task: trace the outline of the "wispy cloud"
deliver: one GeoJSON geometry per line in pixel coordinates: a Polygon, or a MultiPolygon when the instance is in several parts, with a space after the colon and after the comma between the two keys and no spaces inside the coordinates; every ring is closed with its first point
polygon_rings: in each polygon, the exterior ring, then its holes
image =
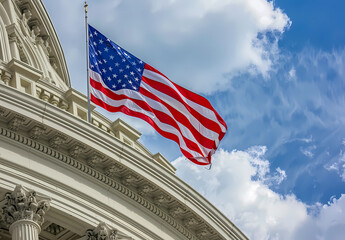
{"type": "MultiPolygon", "coordinates": [[[[192,165],[183,158],[179,158],[172,162],[177,169],[177,174],[214,204],[232,220],[251,239],[257,240],[272,239],[288,240],[291,239],[340,239],[343,235],[345,224],[345,216],[343,213],[345,210],[345,194],[338,199],[332,198],[330,202],[324,205],[319,203],[309,206],[297,199],[294,194],[282,195],[275,192],[270,189],[270,183],[265,180],[272,177],[267,167],[267,161],[265,158],[265,147],[255,147],[244,151],[230,151],[221,150],[216,153],[211,171],[205,170],[204,168],[192,165]]],[[[286,178],[285,172],[279,168],[277,180],[286,178]]]]}

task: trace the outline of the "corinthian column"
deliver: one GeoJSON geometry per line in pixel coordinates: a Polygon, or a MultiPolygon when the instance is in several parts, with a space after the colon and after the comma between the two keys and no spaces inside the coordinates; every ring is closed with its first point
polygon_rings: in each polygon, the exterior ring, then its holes
{"type": "Polygon", "coordinates": [[[44,217],[45,213],[49,210],[50,206],[50,199],[43,199],[37,202],[36,196],[36,192],[24,189],[21,185],[17,185],[12,193],[7,193],[5,199],[5,203],[2,207],[2,212],[1,216],[6,225],[9,227],[9,231],[12,237],[12,240],[37,240],[40,238],[38,236],[41,230],[41,226],[44,221],[44,217]]]}

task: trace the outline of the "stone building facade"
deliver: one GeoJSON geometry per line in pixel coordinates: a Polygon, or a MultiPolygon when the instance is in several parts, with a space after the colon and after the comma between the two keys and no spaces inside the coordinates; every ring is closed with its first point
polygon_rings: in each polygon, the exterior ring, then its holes
{"type": "Polygon", "coordinates": [[[84,95],[71,88],[69,76],[63,53],[55,31],[41,0],[0,0],[0,205],[1,209],[0,228],[0,239],[24,239],[152,239],[156,240],[183,239],[247,239],[245,235],[227,218],[199,194],[175,175],[175,169],[160,153],[152,154],[138,141],[140,133],[120,119],[113,122],[96,112],[92,112],[92,124],[87,122],[87,100],[84,95]]]}

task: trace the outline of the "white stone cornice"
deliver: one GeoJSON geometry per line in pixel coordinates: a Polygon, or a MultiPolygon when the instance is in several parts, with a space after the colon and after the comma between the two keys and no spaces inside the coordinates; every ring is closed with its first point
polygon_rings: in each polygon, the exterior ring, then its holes
{"type": "Polygon", "coordinates": [[[28,95],[18,94],[18,91],[6,87],[0,89],[0,103],[4,108],[9,109],[14,113],[18,112],[24,116],[28,117],[34,122],[39,122],[49,129],[52,136],[53,132],[68,135],[69,141],[81,142],[88,148],[92,147],[106,156],[105,164],[109,166],[115,163],[124,167],[124,171],[119,171],[119,175],[110,177],[105,174],[104,169],[99,166],[91,167],[87,165],[85,157],[82,152],[76,160],[69,155],[67,146],[63,145],[58,151],[50,147],[45,139],[34,140],[25,136],[26,134],[16,133],[4,127],[0,128],[0,137],[10,139],[41,154],[46,155],[63,164],[67,167],[86,174],[96,182],[106,185],[114,191],[118,192],[134,203],[149,211],[165,223],[180,233],[187,239],[196,239],[196,232],[206,227],[213,229],[209,239],[245,239],[244,235],[224,216],[201,196],[173,174],[143,154],[137,151],[97,128],[49,104],[44,103],[28,95]],[[197,220],[197,224],[188,224],[192,222],[178,215],[170,214],[168,209],[178,205],[182,205],[186,211],[183,215],[193,217],[198,220],[203,219],[201,223],[197,220]],[[150,184],[155,186],[155,190],[142,197],[139,193],[140,185],[150,184]],[[140,178],[128,186],[124,186],[121,181],[127,174],[134,174],[140,178]],[[6,90],[6,97],[2,94],[6,90]],[[155,196],[157,200],[154,205],[155,196]]]}

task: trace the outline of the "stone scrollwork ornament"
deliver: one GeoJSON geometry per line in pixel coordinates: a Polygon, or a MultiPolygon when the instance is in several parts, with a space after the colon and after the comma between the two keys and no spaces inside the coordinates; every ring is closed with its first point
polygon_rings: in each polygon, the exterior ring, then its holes
{"type": "Polygon", "coordinates": [[[7,226],[9,226],[15,222],[21,220],[30,220],[35,222],[41,226],[44,221],[44,216],[50,207],[50,200],[43,200],[37,201],[36,195],[36,191],[31,191],[24,189],[21,185],[17,185],[12,193],[6,193],[5,198],[5,202],[2,208],[1,217],[7,226]]]}

